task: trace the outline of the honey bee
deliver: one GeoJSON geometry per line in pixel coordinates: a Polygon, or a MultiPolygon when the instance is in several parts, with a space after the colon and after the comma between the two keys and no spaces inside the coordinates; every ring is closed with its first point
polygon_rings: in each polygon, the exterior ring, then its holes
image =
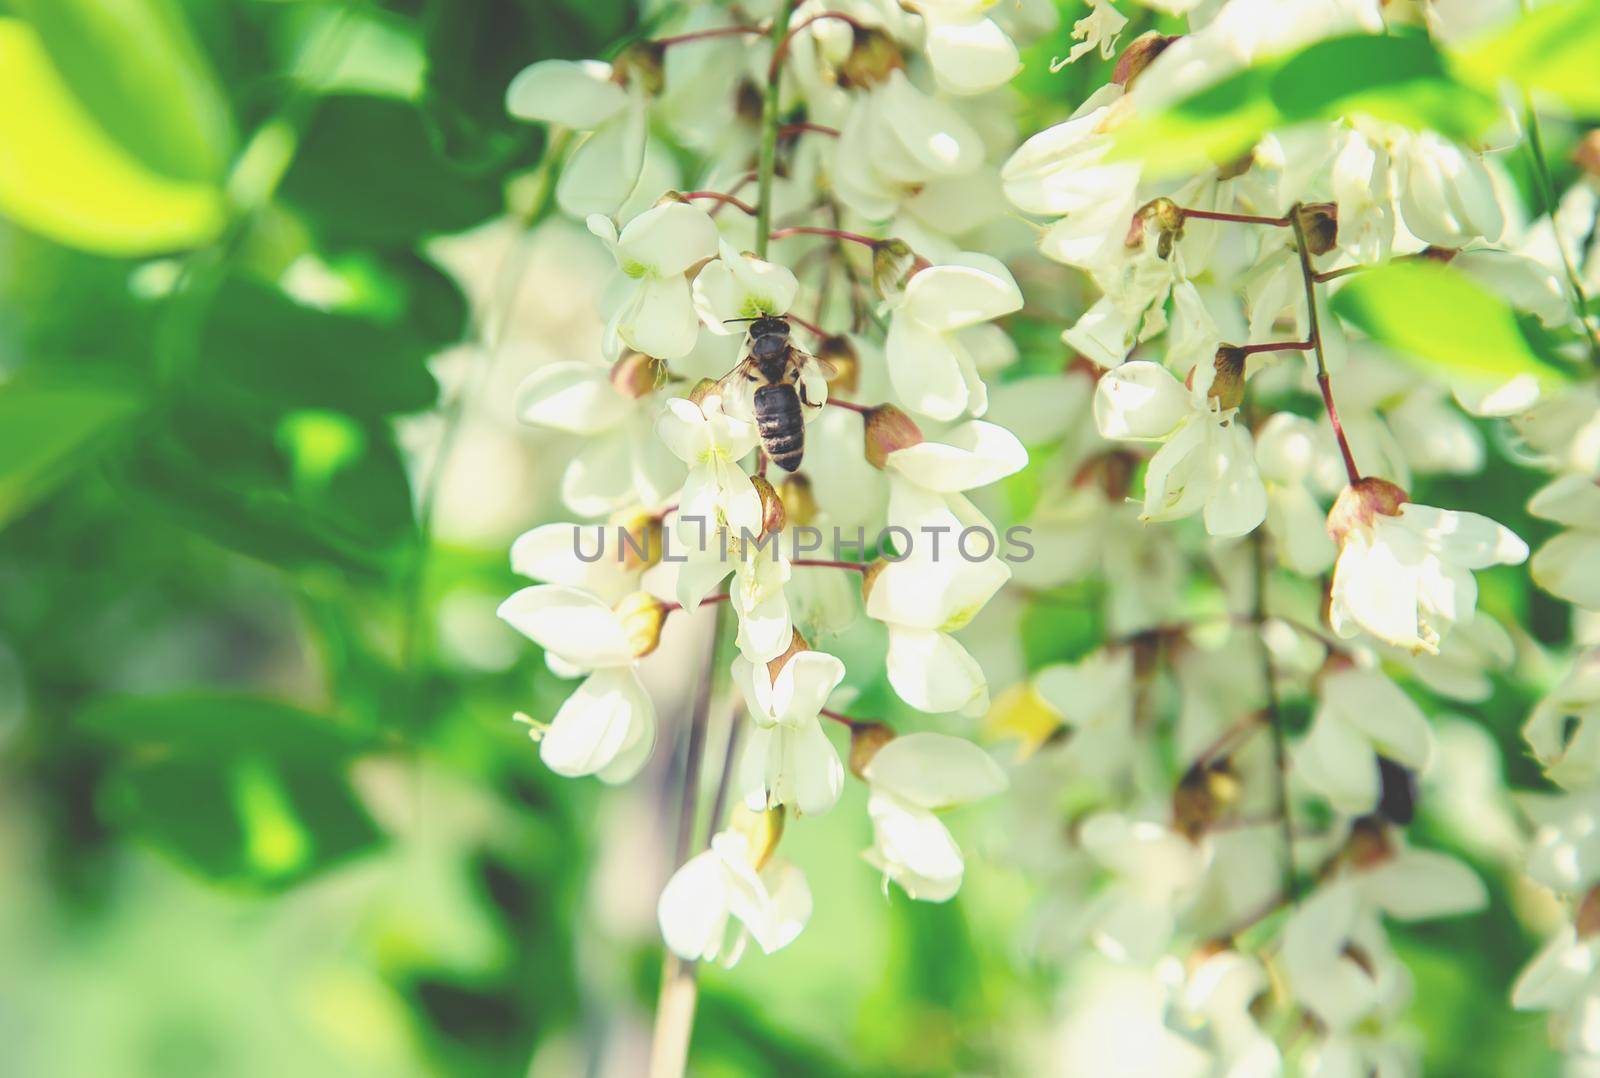
{"type": "Polygon", "coordinates": [[[718,382],[719,388],[739,378],[745,387],[755,386],[751,401],[751,408],[763,449],[771,460],[785,471],[793,472],[799,469],[804,454],[804,407],[819,408],[823,402],[810,400],[802,378],[808,364],[814,364],[825,379],[830,372],[826,363],[793,344],[790,324],[786,318],[769,316],[750,320],[745,358],[718,382]]]}

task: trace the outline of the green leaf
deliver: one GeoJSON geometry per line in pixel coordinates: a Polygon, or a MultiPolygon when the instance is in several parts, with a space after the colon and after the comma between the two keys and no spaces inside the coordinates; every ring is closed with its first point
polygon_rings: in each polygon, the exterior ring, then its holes
{"type": "Polygon", "coordinates": [[[235,134],[228,108],[209,65],[191,35],[182,11],[170,0],[13,0],[13,6],[32,25],[68,87],[100,127],[151,170],[176,180],[213,181],[221,179],[233,151],[235,134]]]}
{"type": "Polygon", "coordinates": [[[1545,379],[1570,377],[1562,366],[1560,358],[1547,352],[1537,339],[1524,331],[1516,311],[1488,289],[1450,267],[1429,262],[1397,262],[1356,275],[1331,298],[1332,311],[1403,356],[1437,373],[1458,373],[1497,381],[1528,373],[1545,379]]]}
{"type": "Polygon", "coordinates": [[[1117,134],[1116,155],[1141,158],[1151,175],[1166,175],[1222,163],[1243,154],[1270,130],[1305,121],[1361,114],[1466,139],[1495,119],[1493,100],[1451,80],[1443,62],[1427,38],[1419,35],[1356,35],[1320,41],[1286,57],[1269,60],[1227,78],[1154,115],[1134,121],[1117,134]]]}
{"type": "Polygon", "coordinates": [[[418,108],[404,101],[376,96],[338,95],[322,102],[279,189],[282,200],[300,212],[325,240],[333,244],[379,244],[413,247],[419,237],[462,231],[499,213],[504,206],[500,183],[494,178],[477,175],[449,160],[425,124],[418,108]]]}
{"type": "Polygon", "coordinates": [[[225,224],[224,198],[217,186],[160,175],[121,147],[73,95],[31,27],[13,18],[0,20],[0,211],[26,227],[64,244],[109,255],[136,256],[195,247],[215,239],[225,224]]]}
{"type": "Polygon", "coordinates": [[[140,406],[138,398],[128,392],[101,386],[17,382],[0,386],[0,524],[4,524],[62,479],[140,406]]]}
{"type": "Polygon", "coordinates": [[[1495,92],[1505,78],[1536,95],[1549,95],[1584,117],[1600,116],[1600,18],[1600,0],[1570,0],[1532,9],[1510,24],[1467,45],[1453,55],[1454,66],[1461,75],[1489,92],[1495,92]]]}
{"type": "Polygon", "coordinates": [[[347,772],[354,752],[364,741],[332,720],[269,700],[224,695],[192,695],[115,699],[92,706],[78,719],[85,728],[123,748],[124,756],[103,789],[102,806],[113,821],[212,881],[260,889],[277,889],[295,883],[375,846],[382,837],[350,787],[347,772]]]}

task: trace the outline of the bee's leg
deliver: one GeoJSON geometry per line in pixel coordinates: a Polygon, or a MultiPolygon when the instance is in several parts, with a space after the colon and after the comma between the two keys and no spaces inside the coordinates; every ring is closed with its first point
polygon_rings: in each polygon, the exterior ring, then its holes
{"type": "Polygon", "coordinates": [[[801,381],[797,383],[797,390],[799,399],[802,404],[809,407],[816,407],[820,406],[820,402],[814,402],[809,399],[805,382],[801,381]]]}

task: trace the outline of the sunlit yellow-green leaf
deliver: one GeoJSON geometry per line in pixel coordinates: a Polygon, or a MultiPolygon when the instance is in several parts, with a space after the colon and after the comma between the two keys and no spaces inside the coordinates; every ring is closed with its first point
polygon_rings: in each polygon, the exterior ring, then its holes
{"type": "Polygon", "coordinates": [[[215,185],[171,179],[155,173],[119,145],[72,94],[31,26],[16,19],[0,19],[0,213],[57,242],[105,254],[135,256],[188,248],[206,243],[218,235],[226,221],[223,196],[215,185]]]}
{"type": "Polygon", "coordinates": [[[1436,372],[1500,381],[1528,373],[1548,380],[1567,377],[1558,357],[1548,355],[1540,344],[1523,331],[1514,309],[1480,284],[1448,266],[1424,262],[1393,263],[1353,277],[1332,299],[1332,310],[1407,359],[1417,362],[1436,372]]]}
{"type": "Polygon", "coordinates": [[[1549,95],[1583,116],[1600,116],[1600,0],[1570,0],[1533,9],[1507,26],[1484,35],[1454,55],[1454,65],[1461,76],[1492,90],[1505,78],[1538,95],[1549,95]]]}

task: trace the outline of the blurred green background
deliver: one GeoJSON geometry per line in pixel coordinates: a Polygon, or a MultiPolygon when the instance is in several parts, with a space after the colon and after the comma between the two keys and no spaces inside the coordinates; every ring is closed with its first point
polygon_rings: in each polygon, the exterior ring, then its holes
{"type": "MultiPolygon", "coordinates": [[[[548,713],[566,690],[492,612],[517,583],[505,565],[510,538],[553,513],[566,444],[517,430],[505,402],[522,374],[543,360],[598,354],[595,300],[606,256],[575,224],[548,218],[541,131],[504,116],[503,87],[538,58],[599,56],[638,24],[627,0],[417,0],[349,5],[269,0],[0,0],[0,1074],[24,1077],[639,1073],[659,964],[653,900],[666,876],[676,768],[670,737],[649,772],[623,792],[550,777],[509,715],[548,713]]],[[[810,928],[784,953],[706,972],[693,1059],[703,1075],[1037,1073],[1049,1070],[1062,977],[1033,947],[1035,888],[1016,869],[987,864],[946,907],[886,896],[854,854],[869,842],[861,789],[852,788],[837,813],[792,829],[785,853],[806,867],[819,902],[810,928]]],[[[1497,898],[1483,917],[1396,932],[1419,980],[1417,1022],[1437,1073],[1527,1073],[1549,1064],[1540,1017],[1509,1014],[1504,992],[1535,940],[1512,914],[1503,871],[1446,826],[1418,837],[1475,856],[1497,898]]],[[[1059,117],[1106,66],[1043,75],[1065,32],[1040,45],[1019,85],[1027,117],[1059,117]]],[[[1530,476],[1500,465],[1472,488],[1473,506],[1539,538],[1520,508],[1530,476]]],[[[1480,713],[1522,785],[1536,781],[1515,740],[1528,699],[1508,686],[1480,713]]],[[[1095,635],[1069,613],[1029,622],[1034,664],[1081,654],[1095,635]]],[[[1486,586],[1486,607],[1535,625],[1555,616],[1508,574],[1486,586]]],[[[1058,321],[1019,329],[1028,369],[1059,367],[1058,321]]]]}

